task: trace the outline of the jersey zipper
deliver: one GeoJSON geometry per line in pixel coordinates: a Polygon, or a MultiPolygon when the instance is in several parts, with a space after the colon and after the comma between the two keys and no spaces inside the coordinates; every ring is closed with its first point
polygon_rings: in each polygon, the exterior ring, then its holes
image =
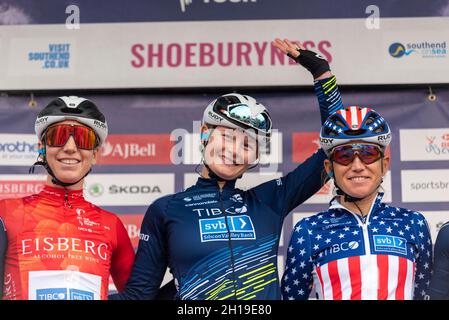
{"type": "Polygon", "coordinates": [[[227,217],[227,213],[225,209],[224,210],[223,193],[223,188],[219,186],[219,198],[221,209],[224,215],[225,223],[227,231],[228,237],[228,243],[230,251],[231,266],[232,272],[232,277],[234,292],[234,299],[237,300],[237,290],[235,274],[235,261],[233,249],[232,244],[231,235],[227,217]]]}
{"type": "Polygon", "coordinates": [[[346,210],[350,212],[355,218],[358,222],[358,223],[362,228],[362,235],[364,240],[364,244],[366,251],[366,255],[371,255],[371,250],[368,231],[368,226],[371,215],[373,208],[373,206],[376,201],[374,199],[369,212],[364,222],[356,213],[355,213],[347,209],[346,210]]]}
{"type": "Polygon", "coordinates": [[[69,203],[68,196],[69,192],[66,188],[65,190],[64,201],[65,206],[66,206],[71,209],[72,209],[72,205],[69,203]]]}

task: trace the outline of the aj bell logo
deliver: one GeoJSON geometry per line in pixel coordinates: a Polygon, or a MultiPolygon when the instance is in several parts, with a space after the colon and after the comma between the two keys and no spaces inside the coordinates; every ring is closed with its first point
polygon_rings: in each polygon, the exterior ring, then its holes
{"type": "MultiPolygon", "coordinates": [[[[228,2],[231,3],[249,3],[247,2],[254,3],[258,1],[256,0],[205,0],[199,1],[201,0],[195,0],[204,4],[214,4],[212,3],[219,4],[223,4],[228,2]]],[[[193,0],[180,0],[181,11],[184,12],[186,11],[186,7],[191,4],[193,0]]]]}
{"type": "Polygon", "coordinates": [[[107,156],[118,157],[123,159],[127,159],[131,157],[156,157],[156,143],[149,143],[145,145],[141,145],[137,143],[112,144],[107,141],[102,147],[101,155],[105,157],[107,156]]]}

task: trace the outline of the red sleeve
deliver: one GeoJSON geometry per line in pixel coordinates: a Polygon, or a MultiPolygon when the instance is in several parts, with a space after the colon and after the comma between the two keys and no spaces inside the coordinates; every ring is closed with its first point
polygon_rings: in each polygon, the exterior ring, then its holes
{"type": "Polygon", "coordinates": [[[113,280],[116,287],[119,292],[123,291],[130,275],[134,260],[135,254],[134,250],[132,246],[131,241],[121,220],[117,218],[116,232],[117,234],[117,245],[114,251],[112,256],[111,267],[111,275],[113,280]]]}

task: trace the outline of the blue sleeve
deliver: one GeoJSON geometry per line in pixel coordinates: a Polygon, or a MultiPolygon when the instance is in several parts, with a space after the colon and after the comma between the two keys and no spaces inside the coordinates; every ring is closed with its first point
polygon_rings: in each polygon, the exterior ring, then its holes
{"type": "Polygon", "coordinates": [[[259,200],[269,206],[284,218],[289,212],[315,194],[322,186],[322,173],[324,169],[324,162],[326,156],[320,148],[317,152],[296,168],[285,176],[278,179],[266,182],[249,190],[249,192],[254,192],[259,200]]]}
{"type": "Polygon", "coordinates": [[[306,222],[304,219],[297,223],[293,230],[289,244],[286,261],[286,265],[283,277],[281,283],[281,292],[284,300],[307,300],[311,291],[313,283],[312,273],[313,269],[313,265],[311,257],[311,245],[308,227],[306,222]]]}
{"type": "Polygon", "coordinates": [[[340,93],[335,76],[320,80],[314,81],[314,89],[319,103],[321,120],[321,124],[323,125],[328,116],[340,109],[344,108],[340,93]]]}
{"type": "Polygon", "coordinates": [[[416,263],[416,267],[414,289],[414,300],[424,300],[428,294],[430,281],[432,270],[432,243],[429,228],[426,219],[422,214],[415,212],[413,220],[414,220],[413,226],[415,230],[415,236],[417,240],[417,250],[418,248],[416,263]]]}
{"type": "Polygon", "coordinates": [[[441,228],[439,232],[435,243],[434,262],[433,274],[430,285],[429,291],[430,299],[435,300],[449,300],[449,223],[445,223],[441,228]]]}
{"type": "Polygon", "coordinates": [[[164,198],[156,201],[149,207],[144,217],[141,228],[139,244],[131,274],[123,292],[109,296],[109,300],[150,300],[156,297],[166,271],[168,262],[167,255],[164,218],[164,210],[166,206],[166,202],[164,198]]]}
{"type": "Polygon", "coordinates": [[[7,242],[6,230],[2,219],[0,217],[0,300],[3,294],[4,273],[5,258],[6,254],[7,242]]]}
{"type": "MultiPolygon", "coordinates": [[[[296,169],[280,179],[269,181],[252,189],[256,194],[259,199],[284,217],[297,206],[305,201],[318,191],[322,186],[322,173],[324,169],[323,164],[325,157],[324,151],[320,150],[296,168],[296,169]]],[[[336,76],[332,77],[316,81],[315,80],[314,87],[318,99],[322,125],[330,114],[344,107],[336,81],[336,76]]]]}

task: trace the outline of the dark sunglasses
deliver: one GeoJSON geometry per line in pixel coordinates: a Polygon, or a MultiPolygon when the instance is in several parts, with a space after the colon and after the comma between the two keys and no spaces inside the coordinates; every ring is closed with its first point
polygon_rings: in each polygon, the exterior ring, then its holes
{"type": "Polygon", "coordinates": [[[60,125],[55,125],[48,128],[45,133],[45,140],[47,145],[51,147],[63,147],[67,142],[70,136],[72,136],[78,149],[93,150],[97,145],[97,138],[94,130],[90,128],[84,126],[65,124],[58,124],[60,125]]]}
{"type": "Polygon", "coordinates": [[[361,161],[365,164],[371,164],[383,157],[383,153],[381,149],[376,145],[362,144],[353,144],[349,145],[346,145],[335,147],[331,155],[330,159],[335,162],[342,165],[349,165],[354,160],[356,155],[358,156],[361,161]]]}

